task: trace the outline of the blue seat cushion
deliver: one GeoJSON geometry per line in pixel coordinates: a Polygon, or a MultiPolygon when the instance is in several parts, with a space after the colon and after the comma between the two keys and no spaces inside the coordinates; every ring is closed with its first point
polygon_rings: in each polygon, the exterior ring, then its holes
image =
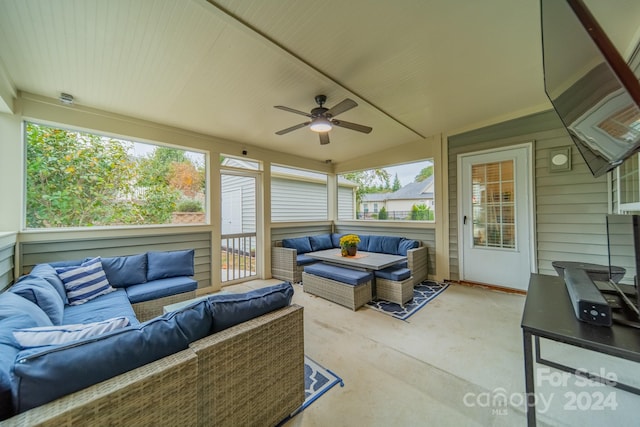
{"type": "Polygon", "coordinates": [[[147,280],[149,281],[173,277],[186,276],[194,276],[194,249],[173,251],[164,252],[154,251],[147,252],[147,280]]]}
{"type": "Polygon", "coordinates": [[[366,251],[371,252],[382,253],[394,255],[398,255],[398,247],[400,242],[402,238],[393,236],[386,236],[371,235],[369,238],[368,245],[366,251]]]}
{"type": "Polygon", "coordinates": [[[53,324],[48,316],[39,306],[17,294],[10,292],[0,293],[0,320],[14,316],[26,315],[32,318],[36,324],[33,326],[53,326],[53,324]]]}
{"type": "Polygon", "coordinates": [[[357,246],[357,250],[364,251],[368,251],[369,242],[370,236],[368,235],[358,235],[360,239],[360,241],[357,246]]]}
{"type": "Polygon", "coordinates": [[[333,248],[339,248],[340,246],[340,238],[345,235],[344,234],[336,233],[332,233],[331,236],[333,248]]]}
{"type": "Polygon", "coordinates": [[[63,282],[58,275],[54,267],[49,264],[39,264],[34,266],[30,273],[31,276],[41,277],[48,281],[56,290],[60,295],[64,303],[64,304],[68,304],[68,300],[65,287],[63,282]]]}
{"type": "Polygon", "coordinates": [[[32,302],[42,309],[48,316],[54,325],[60,325],[63,317],[64,306],[64,302],[57,290],[44,278],[30,275],[20,277],[20,279],[9,290],[9,291],[21,296],[32,302]]]}
{"type": "Polygon", "coordinates": [[[382,253],[382,245],[384,237],[383,236],[371,235],[372,236],[368,236],[368,241],[366,249],[362,249],[365,251],[378,253],[382,253]]]}
{"type": "Polygon", "coordinates": [[[407,255],[407,251],[411,249],[418,248],[419,246],[419,242],[415,240],[407,239],[403,238],[399,243],[398,248],[398,255],[405,256],[407,255]]]}
{"type": "Polygon", "coordinates": [[[383,236],[381,243],[381,248],[380,252],[385,254],[398,255],[399,253],[399,244],[402,239],[401,237],[391,236],[383,236]]]}
{"type": "Polygon", "coordinates": [[[103,321],[111,318],[123,316],[127,317],[132,325],[137,325],[140,323],[136,317],[130,302],[124,289],[120,288],[114,291],[91,300],[84,304],[73,306],[66,306],[63,317],[62,324],[70,324],[89,323],[103,321]]]}
{"type": "Polygon", "coordinates": [[[26,314],[20,314],[9,317],[0,319],[0,421],[15,415],[13,409],[11,402],[11,371],[15,362],[15,358],[21,348],[13,336],[13,330],[25,328],[37,327],[37,322],[30,316],[26,314]]]}
{"type": "Polygon", "coordinates": [[[14,410],[19,413],[41,405],[63,396],[188,348],[190,343],[207,335],[211,329],[211,314],[205,300],[197,304],[190,305],[181,310],[171,312],[138,325],[115,330],[98,337],[93,337],[66,345],[22,350],[16,357],[13,372],[15,379],[12,383],[12,391],[14,410]]]}
{"type": "Polygon", "coordinates": [[[411,275],[411,271],[407,268],[399,268],[395,266],[391,266],[384,269],[375,271],[374,273],[375,277],[381,278],[394,281],[402,281],[408,279],[411,275]]]}
{"type": "Polygon", "coordinates": [[[6,419],[14,414],[11,404],[11,372],[15,362],[15,358],[21,348],[13,336],[13,330],[21,328],[27,328],[43,326],[52,326],[52,322],[45,312],[35,304],[19,295],[9,292],[4,292],[0,294],[0,420],[6,419]]]}
{"type": "Polygon", "coordinates": [[[63,267],[80,266],[83,262],[88,260],[92,258],[89,257],[88,258],[72,260],[57,261],[53,262],[49,262],[48,264],[54,268],[63,267]]]}
{"type": "Polygon", "coordinates": [[[296,261],[297,265],[306,265],[318,262],[318,260],[314,258],[301,254],[303,255],[297,255],[296,257],[296,261]]]}
{"type": "Polygon", "coordinates": [[[305,237],[282,239],[282,246],[286,248],[295,249],[298,255],[306,253],[312,251],[311,244],[308,236],[303,236],[305,237]]]}
{"type": "Polygon", "coordinates": [[[129,285],[133,285],[143,283],[147,281],[147,253],[143,254],[128,256],[122,256],[106,258],[101,259],[103,269],[111,286],[116,287],[125,287],[129,285]]]}
{"type": "Polygon", "coordinates": [[[321,235],[315,235],[309,237],[310,244],[313,251],[317,251],[329,249],[333,249],[333,243],[330,234],[325,234],[321,235]]]}
{"type": "Polygon", "coordinates": [[[239,294],[219,294],[211,296],[207,299],[213,318],[213,327],[212,332],[218,332],[243,322],[289,305],[291,301],[294,291],[292,285],[288,282],[284,282],[279,284],[250,291],[250,292],[239,294]]]}
{"type": "Polygon", "coordinates": [[[359,270],[355,270],[343,267],[322,263],[318,263],[303,267],[306,274],[307,273],[326,278],[344,283],[355,286],[372,280],[372,273],[359,270]]]}
{"type": "Polygon", "coordinates": [[[126,292],[130,302],[133,304],[187,292],[194,291],[197,287],[197,282],[191,278],[183,276],[184,277],[173,277],[155,280],[140,284],[128,286],[126,292]]]}

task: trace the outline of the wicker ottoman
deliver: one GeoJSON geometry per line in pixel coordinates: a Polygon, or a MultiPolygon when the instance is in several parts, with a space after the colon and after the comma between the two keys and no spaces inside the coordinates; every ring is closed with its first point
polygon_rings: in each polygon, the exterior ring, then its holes
{"type": "Polygon", "coordinates": [[[303,288],[304,292],[310,293],[351,309],[355,311],[372,299],[371,287],[372,279],[355,286],[327,278],[304,272],[303,271],[302,278],[303,288]]]}
{"type": "Polygon", "coordinates": [[[403,305],[413,298],[413,276],[410,277],[402,281],[395,281],[376,277],[375,282],[377,297],[379,299],[403,305]]]}

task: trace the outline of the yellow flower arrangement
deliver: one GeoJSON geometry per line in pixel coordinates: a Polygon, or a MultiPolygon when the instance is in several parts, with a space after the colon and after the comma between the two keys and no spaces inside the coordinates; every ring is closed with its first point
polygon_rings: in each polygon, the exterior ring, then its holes
{"type": "Polygon", "coordinates": [[[360,241],[360,239],[358,235],[352,234],[348,234],[343,236],[340,238],[340,246],[343,247],[355,247],[360,241]]]}

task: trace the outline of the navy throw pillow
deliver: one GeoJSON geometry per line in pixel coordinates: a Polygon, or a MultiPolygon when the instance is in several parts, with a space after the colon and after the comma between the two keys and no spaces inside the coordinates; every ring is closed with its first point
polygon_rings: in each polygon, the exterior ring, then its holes
{"type": "Polygon", "coordinates": [[[297,251],[297,255],[303,254],[313,251],[310,242],[309,237],[305,236],[304,237],[284,239],[282,241],[282,246],[286,248],[294,249],[297,251]]]}
{"type": "Polygon", "coordinates": [[[39,306],[27,299],[17,294],[10,292],[0,293],[0,320],[14,316],[27,315],[33,319],[35,323],[35,326],[52,326],[53,324],[51,320],[48,316],[39,306]]]}
{"type": "Polygon", "coordinates": [[[8,291],[21,296],[34,303],[44,311],[54,325],[60,325],[62,321],[64,308],[64,302],[57,291],[48,281],[43,278],[29,275],[20,278],[8,291]]]}
{"type": "Polygon", "coordinates": [[[184,276],[194,276],[194,249],[188,249],[190,250],[168,251],[164,252],[156,251],[147,252],[147,279],[148,281],[166,278],[184,276]]]}
{"type": "Polygon", "coordinates": [[[411,249],[418,248],[419,246],[419,242],[415,240],[405,239],[404,238],[399,242],[398,247],[398,255],[405,256],[407,255],[407,251],[411,249]]]}
{"type": "Polygon", "coordinates": [[[280,284],[263,288],[240,294],[224,294],[211,296],[207,299],[213,318],[213,333],[221,331],[235,325],[275,310],[290,305],[294,291],[290,282],[284,282],[280,284]]]}
{"type": "Polygon", "coordinates": [[[29,274],[32,276],[40,277],[46,280],[53,286],[60,295],[64,303],[68,305],[68,300],[64,284],[58,275],[55,269],[52,265],[48,264],[38,264],[33,268],[29,274]]]}
{"type": "Polygon", "coordinates": [[[329,249],[333,249],[333,243],[330,234],[323,234],[325,235],[310,236],[309,239],[311,247],[313,251],[317,251],[329,249]]]}
{"type": "Polygon", "coordinates": [[[146,282],[147,278],[147,254],[141,254],[137,255],[113,257],[101,259],[103,269],[111,286],[116,287],[125,287],[146,282]]]}

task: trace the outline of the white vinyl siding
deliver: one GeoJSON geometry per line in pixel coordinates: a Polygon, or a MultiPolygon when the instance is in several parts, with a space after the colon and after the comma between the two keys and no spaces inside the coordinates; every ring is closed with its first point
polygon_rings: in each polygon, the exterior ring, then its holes
{"type": "Polygon", "coordinates": [[[320,183],[282,178],[273,176],[271,183],[271,195],[272,221],[298,221],[327,220],[328,216],[327,205],[327,187],[326,183],[320,183]]]}
{"type": "Polygon", "coordinates": [[[458,154],[502,147],[534,141],[535,159],[535,174],[534,178],[537,263],[538,274],[557,275],[551,264],[554,261],[576,261],[607,265],[606,216],[608,209],[607,177],[594,178],[554,111],[547,111],[454,136],[449,137],[449,166],[450,256],[450,279],[457,280],[459,270],[457,236],[458,215],[456,161],[458,154]],[[572,170],[564,172],[549,172],[549,153],[552,148],[570,146],[572,151],[572,170]]]}
{"type": "Polygon", "coordinates": [[[236,175],[222,174],[222,192],[221,196],[223,204],[222,209],[223,223],[222,228],[222,234],[247,233],[256,231],[256,215],[255,182],[254,178],[236,175]],[[232,221],[225,224],[225,217],[230,216],[229,220],[232,221]],[[226,206],[231,203],[234,206],[226,206]]]}
{"type": "Polygon", "coordinates": [[[355,200],[354,187],[346,187],[338,186],[338,220],[351,220],[355,218],[355,205],[354,207],[355,200]]]}
{"type": "Polygon", "coordinates": [[[10,286],[13,281],[14,257],[15,253],[16,237],[15,233],[0,233],[0,291],[1,291],[10,286]]]}

